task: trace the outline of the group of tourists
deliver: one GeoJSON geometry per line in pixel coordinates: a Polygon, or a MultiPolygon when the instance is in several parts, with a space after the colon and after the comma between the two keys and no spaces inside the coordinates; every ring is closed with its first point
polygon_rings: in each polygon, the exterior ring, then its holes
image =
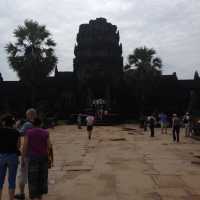
{"type": "Polygon", "coordinates": [[[109,111],[108,111],[109,109],[107,105],[107,102],[103,99],[99,98],[101,99],[94,99],[92,102],[92,108],[94,115],[94,117],[98,120],[106,120],[108,116],[109,111]]]}
{"type": "MultiPolygon", "coordinates": [[[[25,199],[25,187],[28,182],[29,198],[35,200],[41,200],[43,195],[48,192],[48,170],[53,164],[53,154],[52,145],[50,139],[49,132],[45,129],[41,128],[42,121],[37,115],[37,113],[35,109],[32,108],[27,110],[26,115],[26,119],[24,122],[19,120],[15,120],[14,116],[7,114],[1,117],[0,122],[0,190],[0,200],[2,200],[2,191],[6,176],[8,170],[8,175],[9,197],[10,200],[19,199],[25,199]],[[15,195],[16,181],[16,176],[18,181],[19,187],[19,193],[15,195]]],[[[95,117],[90,113],[85,118],[86,122],[88,135],[88,139],[91,140],[95,117]]],[[[82,120],[82,114],[79,114],[77,120],[79,129],[81,128],[82,120]]]]}
{"type": "Polygon", "coordinates": [[[147,129],[148,126],[150,130],[150,136],[153,137],[155,136],[154,131],[155,133],[155,128],[157,124],[157,121],[159,124],[161,129],[161,133],[163,134],[167,134],[167,130],[170,126],[172,127],[172,131],[173,141],[175,142],[179,142],[180,140],[180,136],[179,138],[180,132],[180,128],[183,126],[185,130],[185,137],[188,137],[192,135],[192,118],[189,112],[186,112],[186,113],[182,118],[180,117],[175,113],[172,115],[171,119],[163,112],[158,115],[158,118],[153,114],[149,116],[148,115],[144,121],[143,120],[144,131],[148,130],[147,129]]]}
{"type": "Polygon", "coordinates": [[[7,114],[1,118],[0,137],[0,200],[2,200],[2,190],[4,183],[7,170],[8,172],[9,200],[20,199],[25,199],[25,187],[28,182],[29,198],[35,200],[42,200],[42,196],[48,192],[48,168],[52,166],[53,161],[52,146],[50,139],[49,132],[41,127],[42,121],[38,117],[35,109],[32,108],[27,110],[26,115],[26,120],[23,124],[19,121],[16,121],[12,115],[7,114]],[[19,184],[19,194],[15,194],[16,182],[16,177],[19,184]]]}
{"type": "MultiPolygon", "coordinates": [[[[48,192],[48,170],[53,164],[53,154],[52,145],[50,139],[49,132],[41,127],[42,121],[37,115],[36,109],[31,108],[26,111],[26,120],[24,121],[15,120],[13,116],[9,114],[7,114],[1,118],[0,125],[0,196],[0,200],[2,200],[2,190],[7,170],[8,172],[9,198],[10,200],[19,199],[25,199],[25,187],[28,182],[29,198],[35,200],[42,200],[43,195],[48,192]],[[16,180],[16,176],[19,186],[19,194],[15,194],[16,180]]],[[[149,126],[151,138],[155,136],[155,128],[159,122],[162,134],[166,134],[171,123],[173,139],[174,142],[179,142],[180,129],[184,123],[186,137],[190,136],[192,132],[192,122],[191,115],[187,113],[181,118],[174,113],[170,119],[165,113],[161,113],[156,117],[154,114],[147,116],[143,122],[144,130],[145,132],[149,126]]],[[[82,128],[82,123],[83,115],[85,120],[88,134],[88,139],[91,140],[93,127],[94,126],[95,118],[93,114],[91,113],[84,115],[80,113],[77,117],[77,122],[78,128],[82,128]]]]}
{"type": "MultiPolygon", "coordinates": [[[[173,117],[168,117],[168,115],[162,112],[156,118],[156,115],[154,114],[148,116],[142,121],[144,129],[144,131],[147,131],[147,127],[149,127],[150,132],[150,136],[153,137],[155,136],[155,128],[159,122],[159,124],[161,129],[161,134],[167,134],[168,128],[168,127],[172,127],[172,131],[173,141],[175,142],[179,142],[180,140],[180,131],[181,127],[184,127],[185,131],[185,137],[188,137],[192,135],[192,118],[188,111],[182,118],[180,117],[175,113],[171,116],[173,117]]],[[[92,114],[88,114],[86,118],[86,123],[88,134],[88,138],[90,141],[92,134],[92,132],[94,124],[95,118],[92,114]]],[[[83,122],[82,121],[82,116],[84,116],[80,113],[77,118],[77,119],[78,128],[80,129],[83,122]]]]}

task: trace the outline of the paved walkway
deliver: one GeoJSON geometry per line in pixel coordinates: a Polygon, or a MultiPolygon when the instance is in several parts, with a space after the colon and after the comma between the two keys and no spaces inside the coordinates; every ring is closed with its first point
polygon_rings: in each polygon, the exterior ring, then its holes
{"type": "Polygon", "coordinates": [[[200,200],[200,142],[192,139],[181,136],[181,140],[180,144],[173,144],[171,135],[160,135],[160,129],[156,130],[156,138],[149,138],[149,132],[145,133],[135,126],[127,125],[110,127],[95,127],[92,140],[88,141],[85,127],[81,130],[74,126],[59,126],[54,129],[50,130],[54,146],[55,162],[55,166],[50,170],[49,181],[49,193],[44,200],[200,200]]]}

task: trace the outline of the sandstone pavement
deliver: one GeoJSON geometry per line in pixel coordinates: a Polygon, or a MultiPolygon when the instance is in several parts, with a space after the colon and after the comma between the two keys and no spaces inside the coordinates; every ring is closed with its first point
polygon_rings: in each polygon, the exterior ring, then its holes
{"type": "MultiPolygon", "coordinates": [[[[92,140],[88,140],[85,127],[79,129],[74,125],[59,126],[49,130],[53,142],[55,161],[54,166],[49,172],[49,194],[43,198],[46,200],[200,200],[200,142],[189,138],[185,138],[182,131],[179,145],[172,142],[171,130],[169,130],[167,135],[160,133],[160,129],[156,129],[156,133],[154,138],[149,138],[149,132],[144,132],[135,125],[125,124],[116,126],[99,126],[94,128],[92,140]]],[[[4,191],[5,200],[6,195],[4,191]]]]}

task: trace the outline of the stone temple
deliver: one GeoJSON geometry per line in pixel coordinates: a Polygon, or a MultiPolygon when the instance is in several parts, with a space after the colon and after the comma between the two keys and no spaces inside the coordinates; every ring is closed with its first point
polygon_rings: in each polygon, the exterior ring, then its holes
{"type": "Polygon", "coordinates": [[[106,100],[110,105],[114,97],[113,94],[118,88],[123,77],[123,68],[122,45],[119,41],[120,40],[119,33],[116,26],[108,23],[106,19],[102,18],[98,18],[95,20],[91,20],[88,24],[84,24],[80,25],[78,34],[77,35],[77,43],[75,46],[74,52],[75,56],[74,61],[74,73],[79,86],[78,89],[81,95],[81,91],[85,91],[85,96],[87,100],[88,105],[91,104],[92,100],[101,98],[106,100]]]}
{"type": "MultiPolygon", "coordinates": [[[[96,101],[109,109],[113,112],[126,116],[138,116],[141,111],[137,99],[136,85],[134,81],[130,81],[126,78],[131,76],[131,70],[127,71],[123,71],[122,45],[120,42],[120,35],[116,25],[110,24],[104,17],[89,21],[89,23],[80,25],[75,43],[73,65],[73,71],[60,72],[56,66],[54,76],[46,78],[43,82],[37,89],[36,104],[32,105],[30,97],[31,97],[30,90],[22,81],[5,81],[1,75],[0,78],[0,114],[9,111],[24,114],[26,109],[33,106],[48,116],[56,115],[60,118],[65,118],[73,113],[83,112],[88,109],[93,107],[96,101]]],[[[170,114],[174,112],[182,114],[187,111],[200,111],[200,79],[197,72],[192,80],[178,80],[176,73],[169,75],[162,75],[159,79],[155,81],[155,87],[146,100],[145,111],[149,113],[154,111],[159,112],[163,111],[170,114]]]]}

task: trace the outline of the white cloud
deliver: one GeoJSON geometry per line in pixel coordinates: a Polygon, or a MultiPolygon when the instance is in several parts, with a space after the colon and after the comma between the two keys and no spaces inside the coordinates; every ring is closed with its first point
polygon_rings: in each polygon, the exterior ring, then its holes
{"type": "Polygon", "coordinates": [[[45,24],[48,30],[52,33],[53,37],[57,44],[56,51],[59,61],[58,66],[60,70],[73,70],[73,52],[79,25],[83,23],[88,23],[90,19],[94,19],[98,17],[104,17],[113,24],[117,25],[120,32],[120,36],[123,47],[124,61],[128,55],[137,47],[142,46],[152,47],[157,50],[158,55],[163,59],[165,65],[164,69],[164,73],[173,73],[175,70],[180,78],[192,78],[194,71],[200,67],[200,58],[199,54],[200,50],[200,0],[176,0],[172,1],[166,0],[145,0],[141,1],[137,0],[133,1],[129,0],[87,0],[83,1],[79,0],[61,0],[57,1],[51,0],[1,0],[0,13],[0,31],[1,35],[0,46],[0,70],[5,80],[12,80],[16,79],[16,75],[13,71],[9,69],[4,48],[5,44],[14,39],[12,36],[13,30],[27,18],[36,20],[41,24],[45,24]]]}

